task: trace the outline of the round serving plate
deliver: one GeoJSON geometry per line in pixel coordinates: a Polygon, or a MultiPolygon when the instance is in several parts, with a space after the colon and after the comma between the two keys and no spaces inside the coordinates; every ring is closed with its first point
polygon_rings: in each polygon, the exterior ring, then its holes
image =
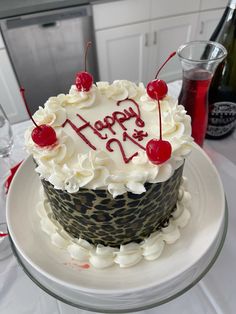
{"type": "Polygon", "coordinates": [[[184,174],[188,179],[189,190],[192,196],[191,218],[189,223],[181,232],[181,237],[175,244],[166,246],[162,255],[158,260],[150,262],[144,260],[135,266],[127,269],[120,269],[117,265],[103,270],[99,270],[92,267],[85,267],[74,260],[63,250],[57,248],[51,244],[47,235],[40,229],[39,218],[36,212],[36,205],[39,199],[40,180],[34,170],[34,164],[31,157],[26,160],[18,171],[10,187],[7,203],[7,222],[16,256],[30,277],[40,286],[49,293],[67,303],[85,309],[104,312],[125,312],[147,308],[161,304],[184,292],[201,278],[210,267],[218,255],[225,237],[227,222],[227,212],[225,208],[225,201],[223,187],[218,174],[214,166],[202,149],[195,144],[193,150],[185,165],[184,174]]]}

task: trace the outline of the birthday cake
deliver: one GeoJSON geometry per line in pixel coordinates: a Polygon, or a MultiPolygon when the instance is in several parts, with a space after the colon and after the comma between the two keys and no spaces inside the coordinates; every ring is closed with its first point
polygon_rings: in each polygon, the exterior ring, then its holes
{"type": "Polygon", "coordinates": [[[138,84],[125,80],[118,80],[110,84],[106,82],[91,83],[85,88],[80,88],[78,82],[72,86],[68,94],[62,94],[49,98],[44,107],[40,107],[33,117],[36,127],[29,128],[26,133],[26,147],[33,156],[43,187],[42,199],[37,208],[41,221],[42,228],[50,237],[53,244],[68,251],[71,257],[81,262],[88,262],[95,267],[102,268],[117,264],[123,267],[133,266],[142,259],[153,260],[159,257],[166,243],[174,243],[180,236],[180,228],[185,226],[189,219],[190,194],[187,190],[186,180],[183,175],[184,160],[191,150],[191,126],[190,119],[182,105],[165,93],[156,100],[146,89],[142,83],[138,84]]]}

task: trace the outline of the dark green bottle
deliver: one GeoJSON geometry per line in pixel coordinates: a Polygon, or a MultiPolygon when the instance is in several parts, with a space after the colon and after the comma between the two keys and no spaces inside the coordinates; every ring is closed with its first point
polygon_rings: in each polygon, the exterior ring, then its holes
{"type": "Polygon", "coordinates": [[[218,67],[212,80],[209,91],[209,99],[208,97],[209,107],[208,126],[207,128],[206,137],[214,139],[226,137],[228,135],[234,130],[236,123],[236,0],[231,0],[226,8],[220,21],[210,39],[211,41],[215,41],[221,43],[226,48],[228,53],[225,59],[218,67]]]}

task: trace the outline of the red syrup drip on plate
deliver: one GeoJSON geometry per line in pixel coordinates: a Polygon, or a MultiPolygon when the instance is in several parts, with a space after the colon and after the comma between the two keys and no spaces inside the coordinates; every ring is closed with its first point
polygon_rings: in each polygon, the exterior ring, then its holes
{"type": "Polygon", "coordinates": [[[9,235],[8,233],[1,233],[0,231],[0,238],[5,237],[9,235]]]}
{"type": "Polygon", "coordinates": [[[90,267],[90,265],[88,264],[84,264],[79,266],[84,269],[89,269],[90,267]]]}
{"type": "Polygon", "coordinates": [[[15,174],[22,162],[22,161],[20,162],[10,169],[10,174],[5,182],[5,190],[6,194],[7,194],[11,184],[13,178],[15,174]]]}

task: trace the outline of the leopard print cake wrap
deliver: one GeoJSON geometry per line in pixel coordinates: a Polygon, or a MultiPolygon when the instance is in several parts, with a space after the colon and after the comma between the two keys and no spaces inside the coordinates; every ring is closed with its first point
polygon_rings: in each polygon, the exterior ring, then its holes
{"type": "Polygon", "coordinates": [[[138,243],[167,223],[175,206],[177,201],[178,191],[182,175],[183,165],[175,171],[171,178],[165,182],[153,184],[146,183],[146,192],[141,194],[135,194],[128,192],[115,198],[106,190],[90,190],[81,188],[78,192],[71,194],[66,191],[56,190],[47,180],[42,180],[43,187],[48,198],[53,212],[54,217],[65,230],[72,236],[76,238],[82,238],[95,245],[100,244],[107,246],[118,247],[122,244],[126,244],[130,242],[136,242],[138,243]]]}

